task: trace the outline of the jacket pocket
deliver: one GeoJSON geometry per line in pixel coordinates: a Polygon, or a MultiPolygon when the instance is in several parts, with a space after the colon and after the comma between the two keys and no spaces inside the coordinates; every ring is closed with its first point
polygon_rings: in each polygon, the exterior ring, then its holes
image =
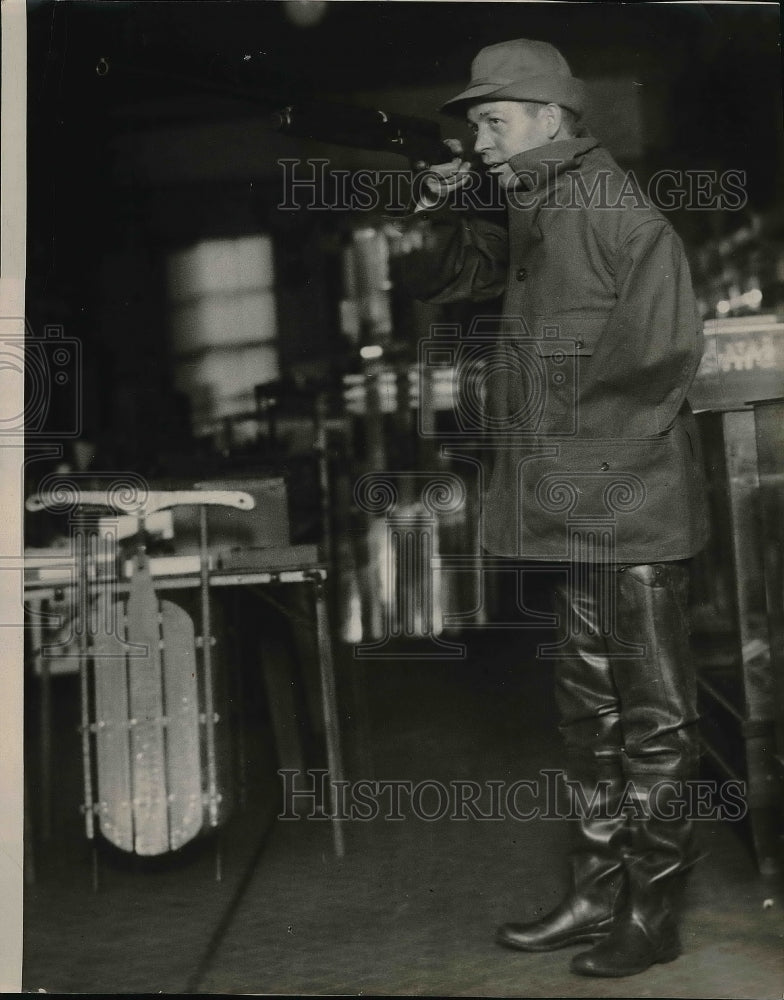
{"type": "Polygon", "coordinates": [[[583,310],[537,312],[530,317],[529,326],[533,338],[541,345],[540,350],[543,355],[550,356],[559,353],[569,356],[589,356],[593,354],[597,342],[607,319],[606,312],[583,310]]]}

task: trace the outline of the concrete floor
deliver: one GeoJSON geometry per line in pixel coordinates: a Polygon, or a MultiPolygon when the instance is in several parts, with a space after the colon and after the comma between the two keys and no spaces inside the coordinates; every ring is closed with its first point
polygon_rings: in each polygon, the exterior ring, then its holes
{"type": "MultiPolygon", "coordinates": [[[[757,875],[742,826],[705,820],[699,832],[706,853],[687,889],[683,922],[684,955],[673,963],[624,980],[588,980],[570,974],[567,962],[576,949],[540,955],[513,954],[493,944],[494,926],[507,919],[529,919],[557,902],[564,885],[565,824],[544,819],[526,821],[422,820],[407,812],[403,820],[346,821],[346,856],[336,860],[327,820],[272,821],[277,808],[269,735],[261,725],[255,734],[257,782],[245,810],[238,811],[223,833],[224,876],[219,884],[213,880],[213,845],[207,842],[151,870],[116,858],[102,858],[100,891],[91,891],[89,852],[71,798],[78,802],[78,749],[73,738],[73,759],[63,749],[57,800],[58,834],[52,842],[36,844],[36,883],[28,887],[26,904],[24,990],[81,993],[201,992],[219,993],[455,995],[557,997],[695,997],[780,998],[784,993],[784,897],[780,879],[757,875]]],[[[541,769],[561,766],[549,671],[519,654],[519,641],[474,642],[466,662],[364,663],[368,739],[357,738],[354,705],[345,691],[347,752],[351,778],[502,781],[536,777],[541,769]]],[[[73,692],[62,679],[59,702],[66,731],[73,692]]]]}

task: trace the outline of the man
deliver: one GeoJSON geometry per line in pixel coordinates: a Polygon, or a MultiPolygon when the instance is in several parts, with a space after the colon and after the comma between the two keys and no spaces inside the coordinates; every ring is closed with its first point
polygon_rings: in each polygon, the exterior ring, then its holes
{"type": "Polygon", "coordinates": [[[498,943],[526,951],[544,951],[580,943],[594,945],[571,960],[573,972],[598,976],[632,975],[678,956],[677,892],[695,857],[683,793],[697,763],[695,676],[690,664],[686,600],[688,559],[705,543],[705,498],[695,428],[685,397],[702,355],[702,331],[681,241],[597,141],[580,128],[585,92],[558,51],[547,43],[518,39],[483,48],[473,62],[471,83],[442,110],[466,118],[473,131],[475,153],[504,190],[508,211],[495,219],[452,205],[475,169],[453,139],[454,160],[433,168],[428,206],[434,244],[416,266],[414,294],[428,301],[487,300],[504,293],[503,317],[493,349],[462,353],[485,366],[475,375],[487,398],[487,442],[493,446],[493,468],[484,492],[483,545],[492,554],[552,563],[556,603],[563,639],[556,653],[556,690],[571,779],[580,789],[570,894],[556,910],[535,923],[502,925],[498,943]]]}

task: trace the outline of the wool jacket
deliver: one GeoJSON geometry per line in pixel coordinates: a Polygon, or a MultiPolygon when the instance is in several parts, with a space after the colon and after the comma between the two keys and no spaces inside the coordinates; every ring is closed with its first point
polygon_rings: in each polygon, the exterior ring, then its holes
{"type": "Polygon", "coordinates": [[[593,137],[557,141],[509,160],[518,180],[506,191],[507,211],[491,221],[475,212],[444,208],[429,212],[433,238],[413,277],[414,295],[432,303],[503,298],[502,316],[484,316],[453,345],[458,385],[465,394],[457,402],[458,417],[481,396],[484,402],[481,440],[476,444],[483,473],[482,544],[490,553],[536,560],[641,563],[688,558],[703,546],[707,533],[705,484],[694,419],[685,399],[703,352],[703,333],[682,243],[672,227],[593,137]]]}

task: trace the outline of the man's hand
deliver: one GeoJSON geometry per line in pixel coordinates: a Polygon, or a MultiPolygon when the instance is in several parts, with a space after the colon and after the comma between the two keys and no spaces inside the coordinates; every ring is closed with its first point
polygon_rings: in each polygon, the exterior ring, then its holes
{"type": "Polygon", "coordinates": [[[425,178],[425,185],[429,194],[433,195],[433,201],[439,200],[452,191],[465,185],[469,180],[468,176],[472,169],[472,165],[470,161],[463,158],[464,154],[462,143],[459,139],[445,139],[444,144],[455,154],[454,159],[444,163],[431,165],[425,178]]]}

